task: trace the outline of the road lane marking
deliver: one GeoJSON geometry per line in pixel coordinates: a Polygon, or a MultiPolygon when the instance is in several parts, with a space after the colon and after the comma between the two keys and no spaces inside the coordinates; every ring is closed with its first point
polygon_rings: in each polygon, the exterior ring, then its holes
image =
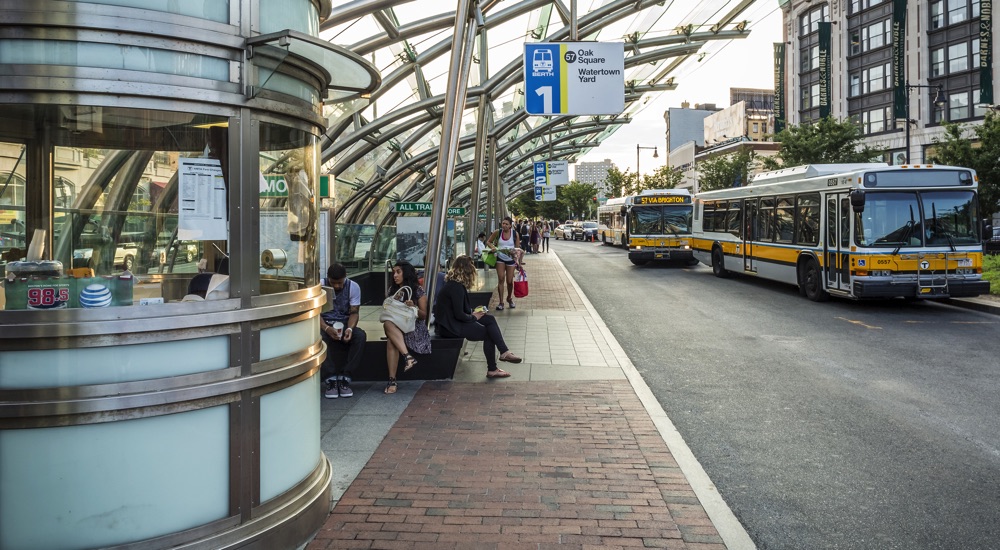
{"type": "Polygon", "coordinates": [[[836,319],[842,320],[852,324],[858,325],[869,329],[878,330],[882,330],[882,327],[878,326],[869,325],[859,320],[853,320],[842,317],[836,317],[836,319]]]}

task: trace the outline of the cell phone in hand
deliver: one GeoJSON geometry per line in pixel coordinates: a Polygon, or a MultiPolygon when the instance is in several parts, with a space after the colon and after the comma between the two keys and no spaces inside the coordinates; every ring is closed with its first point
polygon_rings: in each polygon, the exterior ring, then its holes
{"type": "Polygon", "coordinates": [[[473,312],[476,313],[486,313],[489,309],[485,306],[481,305],[474,308],[473,312]]]}

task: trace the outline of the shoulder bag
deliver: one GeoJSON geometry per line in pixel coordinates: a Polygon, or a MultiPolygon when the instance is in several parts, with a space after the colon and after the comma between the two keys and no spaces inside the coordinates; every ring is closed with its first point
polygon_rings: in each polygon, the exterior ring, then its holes
{"type": "Polygon", "coordinates": [[[383,310],[379,316],[379,321],[383,322],[387,321],[391,322],[395,325],[404,333],[408,333],[414,331],[416,327],[417,313],[417,307],[406,306],[405,302],[411,299],[411,292],[409,287],[403,286],[394,294],[386,298],[383,303],[383,310]]]}

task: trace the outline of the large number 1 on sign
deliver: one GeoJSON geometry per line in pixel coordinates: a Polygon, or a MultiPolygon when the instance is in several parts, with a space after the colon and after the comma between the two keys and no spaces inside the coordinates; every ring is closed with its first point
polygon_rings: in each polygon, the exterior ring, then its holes
{"type": "Polygon", "coordinates": [[[543,98],[543,113],[553,113],[552,86],[543,86],[536,89],[535,93],[543,98]]]}

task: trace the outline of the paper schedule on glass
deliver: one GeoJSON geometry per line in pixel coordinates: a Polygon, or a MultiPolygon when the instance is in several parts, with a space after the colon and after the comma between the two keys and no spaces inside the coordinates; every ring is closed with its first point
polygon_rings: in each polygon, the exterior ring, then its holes
{"type": "Polygon", "coordinates": [[[179,185],[178,206],[179,211],[178,238],[182,240],[228,240],[226,213],[226,192],[221,164],[218,159],[196,158],[179,158],[178,163],[178,181],[179,185]]]}

